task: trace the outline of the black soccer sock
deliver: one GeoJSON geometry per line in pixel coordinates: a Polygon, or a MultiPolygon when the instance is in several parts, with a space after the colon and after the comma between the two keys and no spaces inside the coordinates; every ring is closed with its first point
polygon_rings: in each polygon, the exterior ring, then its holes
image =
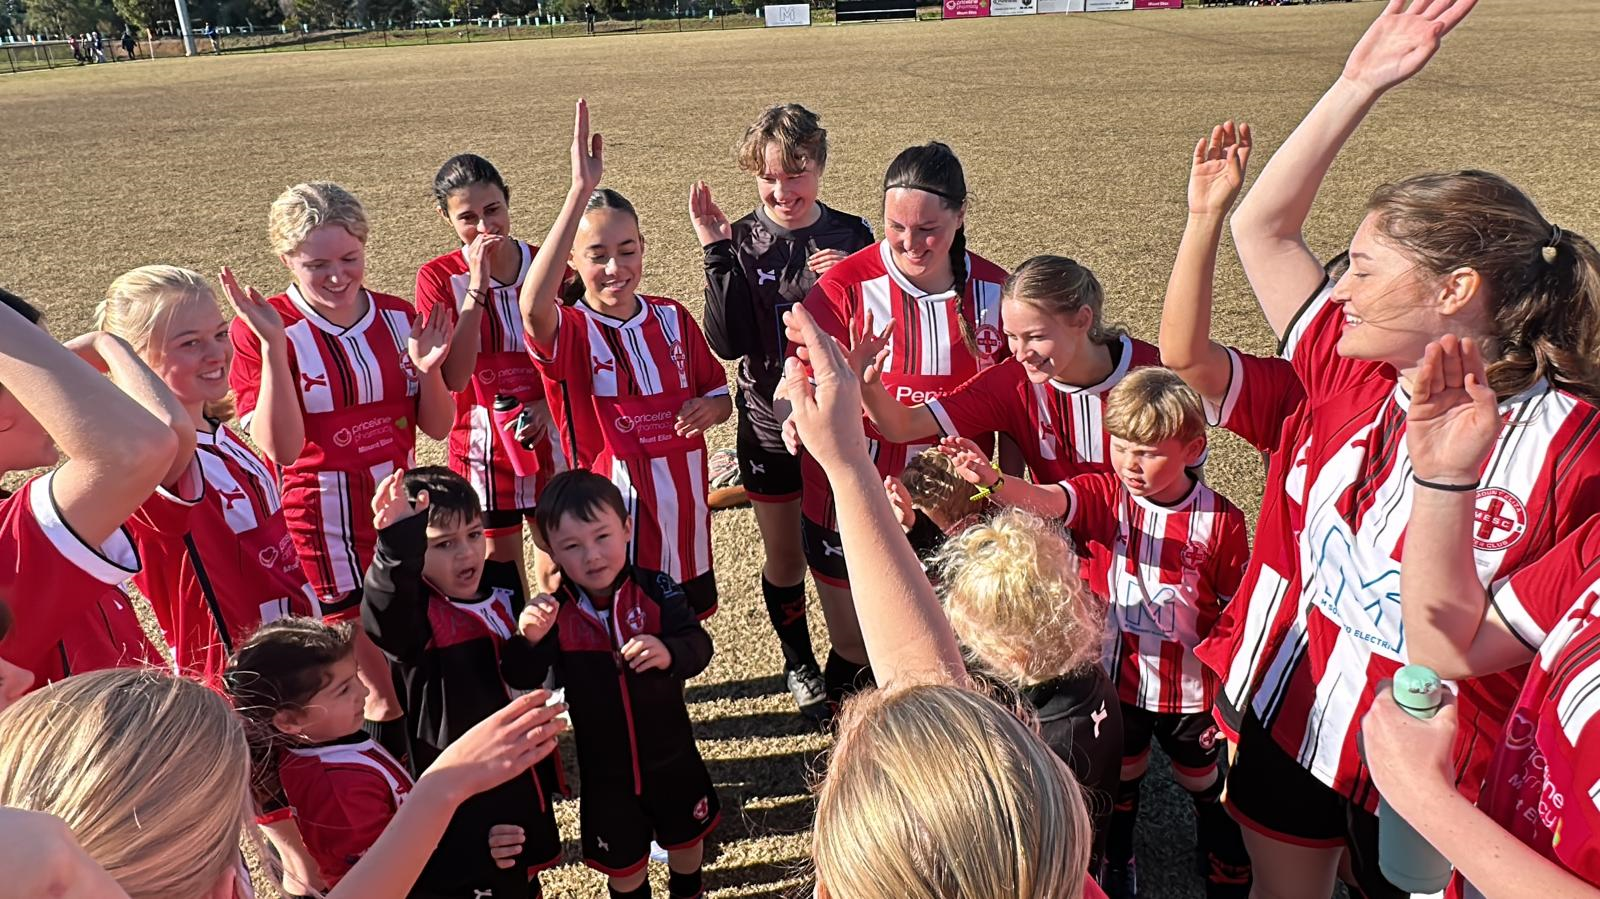
{"type": "Polygon", "coordinates": [[[669,869],[669,898],[674,899],[696,899],[703,894],[702,879],[702,871],[698,869],[691,873],[681,873],[669,869]]]}
{"type": "Polygon", "coordinates": [[[406,736],[406,720],[403,716],[389,721],[379,722],[363,719],[362,728],[364,732],[387,751],[398,761],[405,762],[408,751],[408,744],[406,736]]]}
{"type": "Polygon", "coordinates": [[[1134,854],[1134,838],[1140,803],[1141,786],[1145,776],[1141,775],[1133,780],[1124,780],[1119,782],[1107,832],[1106,856],[1108,867],[1115,868],[1125,867],[1132,859],[1134,854]]]}
{"type": "Polygon", "coordinates": [[[817,667],[807,621],[804,582],[792,586],[782,587],[774,585],[763,576],[761,580],[762,592],[768,614],[782,650],[786,671],[803,666],[817,667]]]}
{"type": "Polygon", "coordinates": [[[1244,899],[1249,893],[1252,880],[1250,860],[1238,824],[1229,814],[1220,799],[1224,788],[1224,780],[1219,771],[1216,781],[1204,791],[1189,793],[1196,810],[1196,845],[1205,862],[1206,892],[1208,899],[1244,899]]]}
{"type": "Polygon", "coordinates": [[[617,889],[608,881],[608,891],[611,899],[651,899],[650,883],[647,877],[638,887],[626,892],[622,892],[617,889]]]}
{"type": "Polygon", "coordinates": [[[872,682],[872,674],[869,666],[851,662],[830,649],[823,674],[829,700],[837,705],[850,696],[872,682]]]}

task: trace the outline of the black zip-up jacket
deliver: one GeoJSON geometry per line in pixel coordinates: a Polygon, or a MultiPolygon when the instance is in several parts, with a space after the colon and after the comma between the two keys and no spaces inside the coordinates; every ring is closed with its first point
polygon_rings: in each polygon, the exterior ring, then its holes
{"type": "Polygon", "coordinates": [[[555,625],[536,647],[540,660],[557,668],[571,714],[580,770],[585,782],[599,777],[631,785],[636,795],[642,793],[644,771],[671,771],[682,762],[700,763],[684,695],[684,682],[707,668],[713,651],[711,638],[696,619],[681,587],[664,574],[631,566],[622,572],[604,620],[586,593],[564,576],[556,597],[560,603],[555,625]],[[669,669],[634,672],[620,654],[620,648],[637,635],[654,635],[668,648],[672,657],[669,669]]]}
{"type": "Polygon", "coordinates": [[[774,223],[761,207],[732,224],[732,240],[719,241],[703,248],[706,277],[704,333],[712,349],[725,360],[739,360],[736,403],[764,448],[782,452],[781,425],[772,412],[773,393],[781,379],[786,350],[781,313],[802,301],[820,277],[806,266],[810,256],[821,249],[838,249],[850,254],[872,244],[875,238],[864,219],[817,204],[822,214],[812,226],[792,231],[774,223]]]}

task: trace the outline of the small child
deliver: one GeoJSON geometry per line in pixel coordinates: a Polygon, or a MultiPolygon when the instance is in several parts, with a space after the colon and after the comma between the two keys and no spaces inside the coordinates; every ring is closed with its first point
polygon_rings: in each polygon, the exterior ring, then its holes
{"type": "Polygon", "coordinates": [[[665,575],[629,565],[627,552],[631,523],[622,495],[611,481],[590,471],[572,470],[555,476],[537,501],[536,524],[562,574],[556,597],[540,596],[523,611],[518,628],[544,661],[556,667],[571,707],[582,781],[581,810],[582,843],[586,864],[608,875],[613,899],[649,899],[647,872],[652,837],[669,852],[669,896],[684,899],[700,896],[703,841],[720,820],[719,799],[696,746],[683,692],[684,682],[704,670],[712,655],[711,639],[697,621],[683,589],[665,575]]]}
{"type": "Polygon", "coordinates": [[[1175,780],[1190,793],[1197,812],[1197,844],[1206,857],[1207,897],[1245,897],[1251,872],[1239,829],[1219,801],[1224,785],[1217,764],[1224,745],[1211,714],[1218,679],[1194,656],[1194,647],[1207,635],[1240,582],[1249,550],[1244,516],[1234,505],[1202,483],[1190,469],[1205,457],[1206,425],[1200,397],[1169,369],[1150,367],[1129,373],[1108,395],[1102,420],[1110,439],[1111,472],[1079,475],[1056,485],[1036,485],[1001,476],[971,442],[946,439],[945,446],[969,478],[1000,502],[1061,518],[1079,548],[1086,580],[1110,602],[1106,663],[1122,702],[1124,744],[1121,782],[1110,828],[1103,886],[1113,899],[1137,895],[1132,840],[1151,741],[1158,739],[1173,765],[1175,780]]]}
{"type": "MultiPolygon", "coordinates": [[[[234,654],[223,677],[227,691],[246,722],[252,751],[253,781],[264,824],[293,817],[328,889],[336,885],[377,840],[412,788],[413,780],[403,766],[361,729],[366,688],[358,677],[351,624],[330,625],[313,618],[287,617],[264,624],[234,654]]],[[[523,848],[524,831],[515,825],[496,825],[482,835],[475,853],[481,860],[447,854],[448,834],[408,895],[414,899],[485,896],[534,896],[538,893],[491,893],[442,886],[440,877],[462,867],[512,869],[523,848]]]]}
{"type": "MultiPolygon", "coordinates": [[[[409,769],[417,777],[453,740],[510,702],[514,691],[540,688],[546,672],[524,640],[512,639],[524,604],[520,564],[487,559],[484,516],[477,493],[464,477],[446,468],[434,466],[393,473],[381,483],[373,503],[378,544],[365,578],[361,611],[365,632],[389,659],[406,713],[409,769]]],[[[530,771],[462,803],[440,843],[434,858],[454,860],[450,869],[429,870],[466,895],[487,886],[492,896],[538,896],[537,872],[560,862],[561,850],[551,793],[560,790],[559,761],[553,754],[530,771]],[[464,863],[494,824],[511,823],[523,828],[527,839],[514,871],[464,863]]]]}
{"type": "Polygon", "coordinates": [[[963,478],[953,459],[938,448],[929,448],[913,457],[900,476],[890,475],[885,478],[885,490],[918,557],[926,564],[948,539],[975,523],[984,511],[986,504],[982,498],[974,498],[972,485],[963,478]]]}

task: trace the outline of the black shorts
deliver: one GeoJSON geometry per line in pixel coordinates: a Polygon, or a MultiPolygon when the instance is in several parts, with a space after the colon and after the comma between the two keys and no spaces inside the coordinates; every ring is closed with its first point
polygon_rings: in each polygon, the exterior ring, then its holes
{"type": "Polygon", "coordinates": [[[821,581],[837,587],[849,589],[848,571],[839,533],[802,516],[801,525],[802,546],[806,560],[814,576],[821,581]]]}
{"type": "Polygon", "coordinates": [[[720,819],[720,804],[713,783],[697,752],[680,763],[658,771],[644,770],[642,795],[636,795],[632,781],[595,778],[583,782],[580,799],[581,839],[585,864],[610,876],[625,877],[647,866],[652,838],[667,851],[689,847],[701,841],[716,827],[720,819]]]}
{"type": "Polygon", "coordinates": [[[742,483],[751,502],[780,503],[796,501],[800,499],[802,480],[799,458],[783,449],[774,450],[762,444],[754,433],[748,430],[742,414],[736,444],[736,452],[742,483]]]}
{"type": "Polygon", "coordinates": [[[484,512],[484,525],[487,530],[503,530],[520,529],[523,522],[533,523],[535,510],[531,508],[525,509],[495,510],[488,510],[484,512]]]}
{"type": "Polygon", "coordinates": [[[1228,776],[1226,804],[1241,826],[1281,842],[1313,848],[1349,849],[1351,867],[1359,887],[1369,899],[1403,899],[1410,895],[1385,881],[1378,867],[1377,817],[1320,782],[1279,745],[1255,715],[1247,714],[1242,724],[1237,754],[1228,776]]]}
{"type": "Polygon", "coordinates": [[[1153,741],[1157,741],[1174,766],[1190,776],[1201,776],[1216,766],[1225,742],[1210,712],[1188,713],[1157,713],[1123,702],[1121,706],[1123,734],[1123,756],[1125,760],[1141,756],[1148,752],[1153,741]]]}
{"type": "Polygon", "coordinates": [[[708,571],[681,584],[690,606],[698,620],[703,621],[712,616],[718,609],[718,593],[714,571],[708,571]]]}

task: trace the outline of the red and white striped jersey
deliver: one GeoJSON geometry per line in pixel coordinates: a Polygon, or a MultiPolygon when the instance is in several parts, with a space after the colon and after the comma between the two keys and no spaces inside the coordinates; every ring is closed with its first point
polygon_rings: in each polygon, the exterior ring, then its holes
{"type": "Polygon", "coordinates": [[[264,623],[286,615],[312,615],[317,605],[290,537],[271,468],[225,426],[219,424],[215,432],[197,431],[198,446],[191,472],[175,492],[160,488],[135,514],[129,524],[146,565],[133,580],[151,605],[180,671],[216,687],[235,644],[264,623]]]}
{"type": "MultiPolygon", "coordinates": [[[[539,373],[529,357],[519,305],[519,292],[538,248],[518,240],[522,260],[516,278],[507,284],[494,280],[481,318],[477,362],[469,388],[455,393],[456,415],[448,441],[448,466],[471,482],[487,512],[533,509],[541,486],[552,476],[567,467],[554,428],[533,445],[540,465],[537,475],[517,477],[504,447],[506,438],[494,425],[491,414],[495,395],[511,395],[526,405],[545,402],[545,392],[539,373]]],[[[424,318],[440,303],[459,314],[471,279],[464,247],[431,260],[419,270],[416,281],[416,310],[424,318]]]]}
{"type": "Polygon", "coordinates": [[[1195,657],[1194,648],[1209,633],[1221,609],[1237,591],[1250,549],[1243,512],[1198,480],[1182,500],[1167,506],[1130,494],[1114,473],[1093,473],[1062,481],[1068,499],[1064,522],[1084,559],[1084,573],[1092,588],[1109,601],[1105,662],[1122,701],[1156,713],[1195,713],[1210,710],[1217,677],[1195,657]]]}
{"type": "MultiPolygon", "coordinates": [[[[1007,350],[1000,319],[1000,292],[1007,275],[1002,268],[972,253],[966,254],[968,275],[963,294],[958,297],[951,291],[932,295],[918,289],[895,266],[886,240],[858,251],[827,271],[803,302],[821,329],[848,346],[856,335],[864,334],[869,313],[876,329],[890,328],[887,356],[883,364],[882,382],[893,397],[902,404],[915,405],[942,397],[984,370],[1006,359],[1007,350]]],[[[802,456],[803,514],[814,522],[831,528],[834,523],[832,496],[821,468],[806,454],[802,456]]],[[[909,459],[930,445],[886,442],[864,415],[868,446],[881,475],[900,474],[909,459]]],[[[988,434],[968,434],[981,444],[993,443],[988,434]]]]}
{"type": "MultiPolygon", "coordinates": [[[[1600,886],[1600,518],[1593,518],[1541,559],[1517,571],[1490,601],[1517,637],[1539,651],[1506,726],[1498,736],[1479,801],[1480,808],[1517,839],[1594,886],[1600,886]]],[[[1450,895],[1482,899],[1482,894],[1457,877],[1450,895]]]]}
{"type": "Polygon", "coordinates": [[[680,437],[675,432],[676,415],[688,399],[728,395],[727,377],[690,313],[674,299],[639,295],[639,311],[623,322],[579,304],[561,307],[555,345],[548,349],[533,344],[532,355],[544,375],[563,454],[574,464],[609,477],[620,489],[634,521],[633,561],[682,582],[711,571],[710,511],[707,502],[707,463],[704,436],[680,437]]]}
{"type": "Polygon", "coordinates": [[[13,612],[14,624],[0,649],[0,655],[35,674],[35,688],[70,675],[106,668],[164,664],[161,656],[144,635],[131,601],[119,586],[139,570],[141,560],[127,531],[116,532],[100,547],[87,546],[61,518],[52,494],[54,471],[25,482],[16,493],[0,498],[0,596],[13,612]]]}
{"type": "MultiPolygon", "coordinates": [[[[319,315],[292,285],[287,291],[268,300],[283,318],[305,427],[305,443],[299,457],[281,473],[283,511],[308,581],[324,604],[333,604],[359,587],[375,541],[370,508],[377,483],[396,469],[412,465],[419,381],[406,349],[415,314],[410,304],[395,296],[366,292],[368,312],[350,328],[341,328],[319,315]]],[[[231,328],[236,354],[230,376],[242,422],[248,425],[259,398],[262,365],[258,342],[244,321],[236,319],[231,328]]],[[[355,610],[340,611],[341,618],[355,610]]]]}
{"type": "Polygon", "coordinates": [[[944,435],[974,437],[996,432],[1006,434],[1018,445],[1037,483],[1054,483],[1085,473],[1109,471],[1109,437],[1101,423],[1105,395],[1133,369],[1161,364],[1158,348],[1125,335],[1111,345],[1114,363],[1113,372],[1097,384],[1079,387],[1052,380],[1041,384],[1030,382],[1021,364],[1011,357],[983,370],[949,394],[926,401],[944,435]]]}
{"type": "MultiPolygon", "coordinates": [[[[1407,662],[1399,587],[1403,540],[1415,489],[1405,439],[1407,397],[1390,366],[1341,358],[1335,350],[1344,323],[1342,310],[1323,293],[1304,308],[1285,340],[1307,394],[1309,412],[1303,520],[1297,551],[1301,598],[1296,624],[1269,662],[1252,707],[1282,746],[1315,776],[1358,805],[1373,809],[1377,798],[1356,746],[1360,722],[1379,683],[1407,662]]],[[[1542,381],[1499,403],[1506,424],[1484,469],[1476,500],[1473,542],[1479,576],[1487,589],[1550,549],[1600,507],[1600,413],[1589,403],[1542,381]]],[[[1463,794],[1475,797],[1489,753],[1521,685],[1522,671],[1462,681],[1456,761],[1463,794]]]]}
{"type": "Polygon", "coordinates": [[[306,845],[330,888],[346,875],[376,841],[403,802],[414,784],[403,766],[375,742],[359,732],[336,742],[318,745],[297,746],[283,750],[279,757],[279,780],[306,845]]]}

